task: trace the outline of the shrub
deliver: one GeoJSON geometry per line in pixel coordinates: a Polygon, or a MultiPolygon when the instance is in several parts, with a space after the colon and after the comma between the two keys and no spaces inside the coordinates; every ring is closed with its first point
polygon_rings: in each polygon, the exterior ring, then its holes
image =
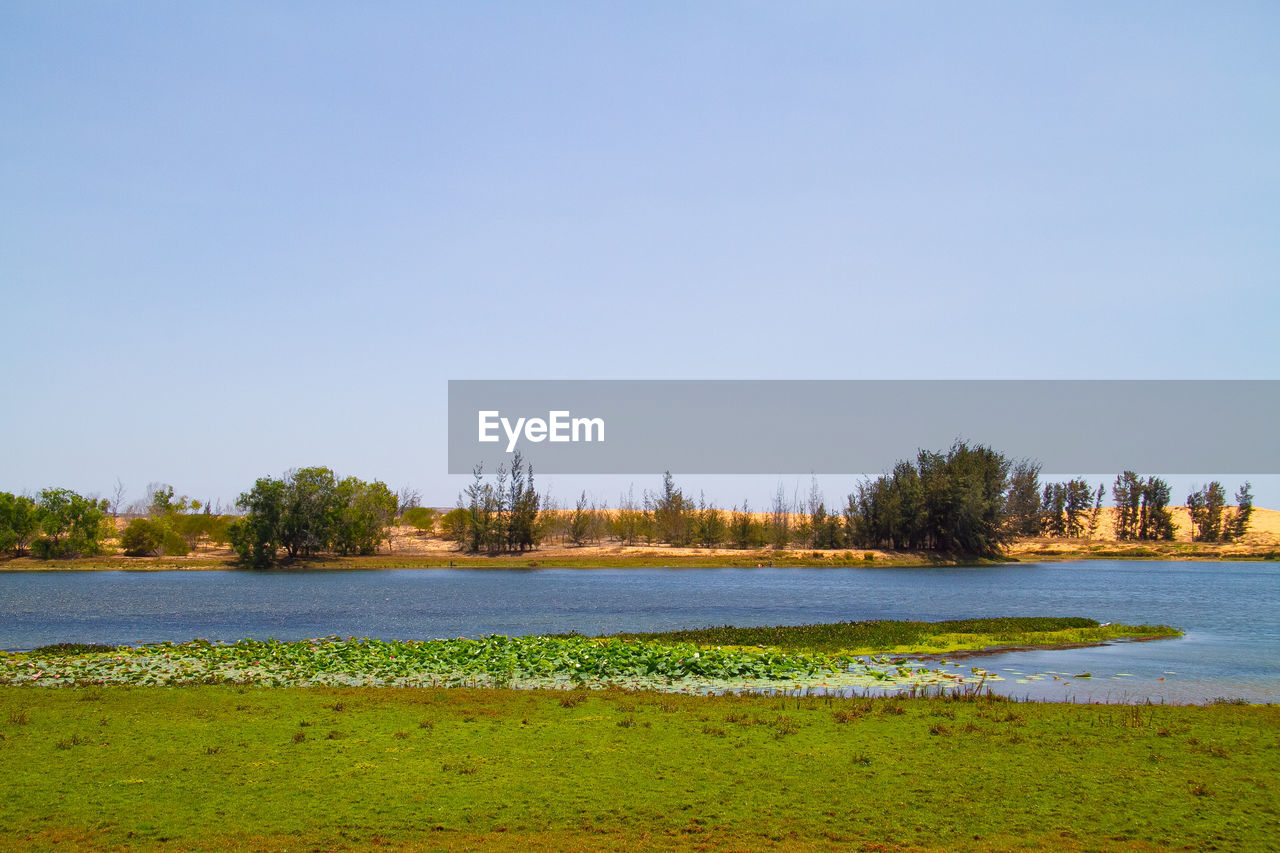
{"type": "Polygon", "coordinates": [[[164,555],[169,556],[185,556],[190,552],[190,548],[186,539],[176,531],[167,527],[164,531],[161,546],[164,555]]]}
{"type": "Polygon", "coordinates": [[[131,521],[122,533],[120,538],[120,542],[126,556],[155,556],[159,554],[163,539],[163,531],[160,524],[147,518],[138,518],[131,521]]]}
{"type": "Polygon", "coordinates": [[[419,531],[429,534],[434,531],[439,514],[436,510],[425,507],[413,507],[404,511],[401,517],[401,522],[412,526],[419,531]]]}

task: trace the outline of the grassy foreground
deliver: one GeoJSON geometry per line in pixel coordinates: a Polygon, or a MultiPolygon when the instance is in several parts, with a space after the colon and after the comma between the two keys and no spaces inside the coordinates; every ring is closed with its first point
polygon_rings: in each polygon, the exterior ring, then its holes
{"type": "Polygon", "coordinates": [[[573,692],[229,687],[43,689],[0,686],[0,849],[394,849],[574,850],[745,849],[1035,849],[1266,849],[1280,834],[1280,708],[1252,706],[1083,706],[1008,702],[994,697],[962,700],[705,697],[614,691],[573,692]]]}

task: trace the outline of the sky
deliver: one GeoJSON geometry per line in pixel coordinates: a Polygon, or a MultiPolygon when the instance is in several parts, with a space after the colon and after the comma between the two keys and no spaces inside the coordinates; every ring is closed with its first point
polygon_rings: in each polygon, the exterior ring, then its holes
{"type": "MultiPolygon", "coordinates": [[[[0,3],[0,302],[3,313],[0,491],[61,486],[109,495],[118,479],[137,500],[151,481],[228,503],[260,477],[307,464],[420,489],[427,503],[451,505],[462,483],[446,474],[446,392],[448,379],[1280,378],[1280,53],[1277,3],[956,3],[790,2],[289,3],[23,2],[0,3]]],[[[764,503],[778,479],[695,478],[718,501],[764,503]]],[[[584,487],[615,502],[619,479],[544,479],[563,501],[584,487]]],[[[1280,507],[1280,477],[1253,477],[1258,505],[1280,507]]]]}

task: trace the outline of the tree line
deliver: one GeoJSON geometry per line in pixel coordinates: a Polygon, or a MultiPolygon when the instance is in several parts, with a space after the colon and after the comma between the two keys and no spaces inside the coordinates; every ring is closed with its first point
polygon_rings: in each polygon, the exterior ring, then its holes
{"type": "MultiPolygon", "coordinates": [[[[829,508],[815,478],[806,496],[788,496],[782,485],[763,512],[753,512],[746,501],[728,511],[686,493],[667,471],[659,490],[624,494],[615,508],[589,501],[584,491],[570,508],[534,492],[531,473],[518,457],[510,470],[502,467],[491,484],[477,467],[473,484],[459,496],[457,506],[440,520],[440,534],[468,552],[520,552],[548,540],[583,545],[610,540],[626,545],[647,544],[702,547],[835,549],[852,548],[929,551],[978,556],[994,556],[1014,539],[1033,537],[1094,538],[1098,533],[1107,486],[1077,478],[1064,482],[1041,483],[1039,463],[1012,459],[984,445],[959,441],[946,451],[920,451],[914,459],[899,461],[890,473],[862,481],[841,506],[829,508]],[[525,470],[524,501],[530,512],[519,525],[520,538],[511,538],[517,503],[509,487],[513,471],[525,470]]],[[[1170,540],[1174,535],[1170,485],[1161,478],[1124,471],[1112,483],[1114,535],[1118,540],[1170,540]]],[[[1248,528],[1252,499],[1247,482],[1236,494],[1236,510],[1227,509],[1223,489],[1215,482],[1187,497],[1196,541],[1226,540],[1244,535],[1248,528]]]]}
{"type": "MultiPolygon", "coordinates": [[[[946,451],[921,451],[883,475],[863,480],[839,506],[829,506],[815,478],[805,496],[779,488],[763,511],[753,511],[746,500],[728,510],[687,494],[667,471],[658,490],[623,494],[615,508],[589,501],[584,491],[570,508],[536,491],[532,469],[519,453],[489,476],[479,466],[452,510],[443,514],[419,505],[421,495],[408,488],[394,494],[382,481],[337,476],[327,467],[294,469],[281,477],[262,477],[236,500],[237,514],[225,514],[164,484],[151,484],[148,499],[129,508],[133,517],[119,535],[121,548],[130,556],[185,555],[204,540],[232,546],[242,564],[260,568],[328,553],[343,555],[375,553],[396,521],[441,536],[469,553],[524,553],[550,540],[581,545],[611,540],[627,545],[660,543],[683,547],[918,550],[980,556],[995,555],[1015,538],[1038,537],[1096,537],[1107,487],[1080,479],[1041,484],[1038,463],[1011,459],[987,446],[959,441],[946,451]]],[[[35,497],[0,492],[0,551],[49,559],[96,555],[115,533],[114,520],[123,498],[119,483],[114,501],[48,488],[35,497]]],[[[1170,485],[1161,478],[1124,471],[1112,483],[1114,537],[1120,540],[1166,540],[1174,538],[1170,485]]],[[[1216,480],[1186,496],[1194,541],[1237,540],[1248,531],[1253,506],[1249,482],[1238,488],[1232,507],[1216,480]]]]}
{"type": "Polygon", "coordinates": [[[0,492],[0,550],[19,556],[30,553],[41,559],[61,559],[94,555],[100,552],[102,539],[108,534],[103,521],[107,519],[108,501],[90,497],[85,497],[69,489],[49,488],[41,491],[37,497],[0,492]]]}

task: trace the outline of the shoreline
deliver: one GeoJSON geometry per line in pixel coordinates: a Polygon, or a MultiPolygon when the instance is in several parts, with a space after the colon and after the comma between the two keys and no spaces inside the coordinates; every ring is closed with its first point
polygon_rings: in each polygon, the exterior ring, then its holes
{"type": "Polygon", "coordinates": [[[153,572],[158,571],[234,571],[293,573],[314,571],[458,569],[530,570],[545,569],[621,570],[639,568],[827,568],[838,569],[927,568],[1010,565],[1108,560],[1203,562],[1280,562],[1280,550],[1270,546],[1256,547],[1247,551],[1176,548],[1180,543],[1157,543],[1153,546],[1109,548],[1096,545],[1090,549],[1016,550],[997,558],[968,558],[911,552],[859,551],[851,552],[767,551],[688,553],[689,549],[673,552],[662,549],[638,549],[624,553],[575,555],[572,548],[488,556],[455,552],[442,554],[347,556],[327,556],[282,563],[270,569],[251,569],[225,556],[165,557],[125,557],[116,555],[45,561],[29,557],[13,557],[0,561],[0,573],[75,571],[153,572]]]}
{"type": "MultiPolygon", "coordinates": [[[[1185,508],[1174,507],[1175,540],[1115,540],[1109,511],[1104,511],[1100,527],[1092,538],[1031,537],[1012,541],[1000,555],[984,558],[919,551],[858,548],[819,549],[795,547],[788,548],[678,547],[655,543],[627,544],[612,538],[577,545],[553,538],[544,539],[540,547],[520,553],[488,554],[465,553],[436,533],[401,524],[391,527],[376,554],[361,556],[326,555],[279,564],[268,571],[370,570],[451,568],[535,569],[542,568],[620,569],[631,568],[745,568],[770,567],[839,568],[915,568],[1097,560],[1280,561],[1280,511],[1255,507],[1250,532],[1235,542],[1191,542],[1185,508]]],[[[53,571],[197,571],[242,569],[231,547],[202,540],[192,554],[185,556],[127,557],[118,553],[116,539],[107,539],[104,553],[91,557],[43,561],[30,556],[0,556],[0,572],[53,571]]]]}

